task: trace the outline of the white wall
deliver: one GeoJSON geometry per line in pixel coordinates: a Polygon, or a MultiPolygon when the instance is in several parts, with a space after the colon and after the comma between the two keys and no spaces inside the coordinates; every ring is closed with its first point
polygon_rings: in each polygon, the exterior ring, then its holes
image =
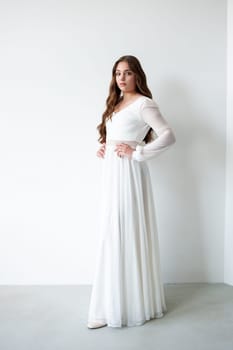
{"type": "Polygon", "coordinates": [[[133,54],[139,58],[145,70],[154,99],[159,103],[162,112],[175,131],[177,142],[169,152],[149,163],[153,182],[159,229],[161,256],[164,282],[223,282],[224,254],[225,124],[225,88],[226,2],[219,0],[192,0],[99,1],[15,1],[0,2],[0,34],[1,38],[0,91],[1,96],[0,119],[0,284],[40,284],[92,283],[98,238],[95,233],[100,163],[96,155],[98,135],[96,129],[105,105],[113,62],[123,54],[133,54]]]}
{"type": "Polygon", "coordinates": [[[232,98],[233,94],[233,64],[232,66],[233,58],[233,0],[228,0],[227,33],[227,45],[228,49],[227,54],[227,94],[227,118],[226,141],[226,216],[225,239],[225,257],[224,282],[233,285],[233,218],[232,214],[233,202],[233,181],[232,183],[233,175],[233,102],[232,98]]]}

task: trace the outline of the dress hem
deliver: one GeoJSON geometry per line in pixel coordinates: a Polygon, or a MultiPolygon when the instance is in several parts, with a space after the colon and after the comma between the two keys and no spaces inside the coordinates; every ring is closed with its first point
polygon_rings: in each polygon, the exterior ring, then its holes
{"type": "Polygon", "coordinates": [[[163,318],[168,310],[164,311],[160,313],[153,317],[148,318],[144,318],[144,319],[139,321],[127,323],[122,322],[121,324],[119,323],[117,324],[109,322],[105,319],[96,319],[95,322],[107,323],[105,324],[109,327],[115,328],[130,327],[139,326],[144,324],[148,321],[156,319],[163,318]]]}

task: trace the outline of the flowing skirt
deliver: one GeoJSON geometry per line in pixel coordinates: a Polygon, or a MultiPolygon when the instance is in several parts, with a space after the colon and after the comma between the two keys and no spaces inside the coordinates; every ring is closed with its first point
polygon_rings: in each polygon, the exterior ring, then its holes
{"type": "Polygon", "coordinates": [[[155,209],[150,174],[146,161],[139,162],[125,157],[119,157],[114,150],[117,147],[113,144],[106,144],[105,157],[101,159],[102,165],[100,200],[98,208],[99,220],[97,228],[99,243],[96,259],[95,274],[91,294],[88,317],[88,322],[96,321],[105,323],[111,327],[134,326],[141,325],[148,320],[162,317],[167,310],[165,301],[164,288],[161,279],[159,247],[155,209]]]}

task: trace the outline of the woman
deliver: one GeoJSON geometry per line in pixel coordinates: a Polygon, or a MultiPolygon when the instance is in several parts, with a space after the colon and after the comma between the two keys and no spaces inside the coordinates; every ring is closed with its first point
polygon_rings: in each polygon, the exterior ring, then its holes
{"type": "Polygon", "coordinates": [[[116,327],[141,325],[150,319],[162,317],[167,310],[165,300],[163,285],[161,279],[159,247],[155,209],[149,170],[146,161],[160,154],[176,142],[175,135],[162,115],[156,102],[152,99],[152,95],[147,85],[146,76],[139,61],[135,56],[127,55],[119,58],[115,63],[112,70],[112,79],[110,84],[109,95],[106,101],[106,109],[102,117],[102,121],[97,127],[100,135],[98,140],[102,145],[96,155],[102,159],[102,177],[101,204],[99,208],[100,220],[98,228],[101,236],[97,263],[89,308],[88,323],[88,328],[93,329],[105,326],[116,327]],[[157,138],[152,137],[155,131],[157,138]]]}

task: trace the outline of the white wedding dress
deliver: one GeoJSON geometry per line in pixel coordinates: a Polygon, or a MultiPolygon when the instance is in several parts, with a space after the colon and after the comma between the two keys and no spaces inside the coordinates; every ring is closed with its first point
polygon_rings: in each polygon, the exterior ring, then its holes
{"type": "Polygon", "coordinates": [[[176,142],[175,135],[162,115],[156,102],[148,97],[142,95],[123,109],[113,114],[112,118],[106,122],[106,148],[104,158],[99,158],[102,163],[101,198],[98,206],[99,220],[97,230],[99,245],[96,257],[97,261],[89,306],[88,322],[98,322],[105,323],[110,327],[134,326],[141,325],[150,319],[162,317],[167,310],[163,284],[161,279],[159,245],[156,218],[150,174],[146,160],[157,156],[176,142]],[[118,156],[115,151],[116,145],[121,142],[127,143],[135,149],[131,158],[118,156]],[[146,145],[142,141],[151,126],[158,137],[146,145]]]}

